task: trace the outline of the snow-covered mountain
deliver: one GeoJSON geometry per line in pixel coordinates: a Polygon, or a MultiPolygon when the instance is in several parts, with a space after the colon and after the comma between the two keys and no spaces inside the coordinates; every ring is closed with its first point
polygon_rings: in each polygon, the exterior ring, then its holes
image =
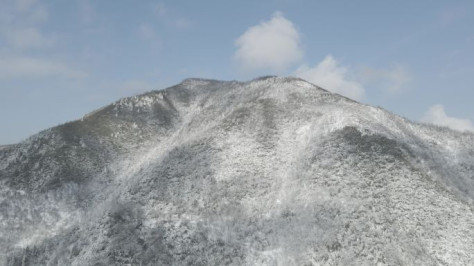
{"type": "Polygon", "coordinates": [[[322,89],[303,80],[289,77],[266,77],[247,82],[188,79],[173,87],[123,99],[74,121],[44,131],[19,144],[0,147],[0,265],[474,265],[474,134],[457,132],[444,128],[412,122],[381,109],[362,104],[322,89]]]}

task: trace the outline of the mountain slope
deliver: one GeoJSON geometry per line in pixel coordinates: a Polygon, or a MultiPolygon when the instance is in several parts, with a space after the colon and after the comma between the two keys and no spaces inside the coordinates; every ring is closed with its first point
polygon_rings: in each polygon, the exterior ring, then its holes
{"type": "Polygon", "coordinates": [[[0,256],[2,265],[210,265],[373,265],[377,263],[391,265],[474,264],[474,234],[474,135],[411,122],[381,109],[361,104],[295,78],[266,77],[248,82],[226,82],[191,78],[170,88],[120,100],[83,118],[42,132],[21,143],[0,148],[0,256]]]}

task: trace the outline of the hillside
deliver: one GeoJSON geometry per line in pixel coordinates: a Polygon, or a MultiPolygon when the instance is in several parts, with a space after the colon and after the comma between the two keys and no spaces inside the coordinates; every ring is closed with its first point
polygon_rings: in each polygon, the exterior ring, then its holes
{"type": "Polygon", "coordinates": [[[457,132],[444,128],[412,122],[386,111],[329,92],[303,80],[290,77],[265,77],[247,82],[188,79],[173,87],[123,99],[74,121],[43,131],[21,143],[0,148],[0,265],[474,265],[474,134],[457,132]]]}

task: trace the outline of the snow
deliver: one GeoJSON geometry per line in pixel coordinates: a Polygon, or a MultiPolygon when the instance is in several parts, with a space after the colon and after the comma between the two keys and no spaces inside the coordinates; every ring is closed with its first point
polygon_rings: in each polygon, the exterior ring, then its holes
{"type": "Polygon", "coordinates": [[[215,265],[231,264],[240,265],[359,265],[433,264],[469,265],[474,263],[473,201],[474,197],[474,134],[456,132],[443,128],[411,122],[379,108],[361,104],[329,92],[295,77],[266,77],[247,82],[190,79],[170,88],[120,100],[84,117],[82,122],[68,124],[43,132],[16,146],[0,149],[0,236],[1,265],[26,257],[31,264],[93,265],[97,263],[120,265],[194,264],[215,265]]]}

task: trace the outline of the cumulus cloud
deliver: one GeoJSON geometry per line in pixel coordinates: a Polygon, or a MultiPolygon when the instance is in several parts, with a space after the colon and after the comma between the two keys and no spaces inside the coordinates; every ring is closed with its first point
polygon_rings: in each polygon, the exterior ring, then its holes
{"type": "Polygon", "coordinates": [[[322,61],[315,65],[309,64],[301,64],[304,53],[301,42],[300,34],[294,24],[277,11],[270,20],[262,22],[249,28],[235,41],[236,49],[233,59],[243,71],[258,75],[264,71],[272,71],[276,74],[286,74],[291,73],[328,90],[356,100],[364,100],[366,91],[365,87],[371,85],[390,93],[396,93],[402,91],[412,80],[410,73],[403,66],[397,66],[385,69],[366,67],[355,69],[343,65],[332,56],[328,54],[322,61]]]}
{"type": "Polygon", "coordinates": [[[359,82],[352,80],[348,77],[348,68],[341,66],[332,56],[328,55],[324,60],[314,67],[310,67],[306,65],[301,66],[296,70],[295,75],[332,92],[338,93],[345,96],[356,100],[360,100],[364,98],[365,90],[363,86],[359,82]]]}
{"type": "Polygon", "coordinates": [[[281,13],[277,12],[273,16],[269,21],[264,21],[257,25],[251,27],[244,32],[235,42],[237,49],[234,55],[234,59],[242,69],[246,71],[263,70],[282,71],[301,60],[303,54],[303,50],[300,43],[300,34],[291,21],[285,18],[281,13]]]}
{"type": "Polygon", "coordinates": [[[53,76],[63,78],[72,79],[83,78],[87,75],[83,72],[72,69],[61,63],[43,59],[27,57],[9,57],[0,59],[0,80],[22,79],[41,78],[53,76]]]}
{"type": "Polygon", "coordinates": [[[457,118],[455,117],[451,117],[446,114],[444,106],[440,104],[431,107],[424,115],[422,119],[423,122],[430,123],[442,126],[445,126],[455,130],[464,131],[474,131],[474,126],[472,122],[468,119],[457,118]]]}
{"type": "Polygon", "coordinates": [[[365,67],[360,70],[358,76],[362,83],[367,84],[372,84],[378,88],[390,93],[395,93],[400,92],[404,88],[411,82],[412,78],[410,74],[403,66],[398,66],[388,69],[377,69],[369,67],[365,67]]]}

